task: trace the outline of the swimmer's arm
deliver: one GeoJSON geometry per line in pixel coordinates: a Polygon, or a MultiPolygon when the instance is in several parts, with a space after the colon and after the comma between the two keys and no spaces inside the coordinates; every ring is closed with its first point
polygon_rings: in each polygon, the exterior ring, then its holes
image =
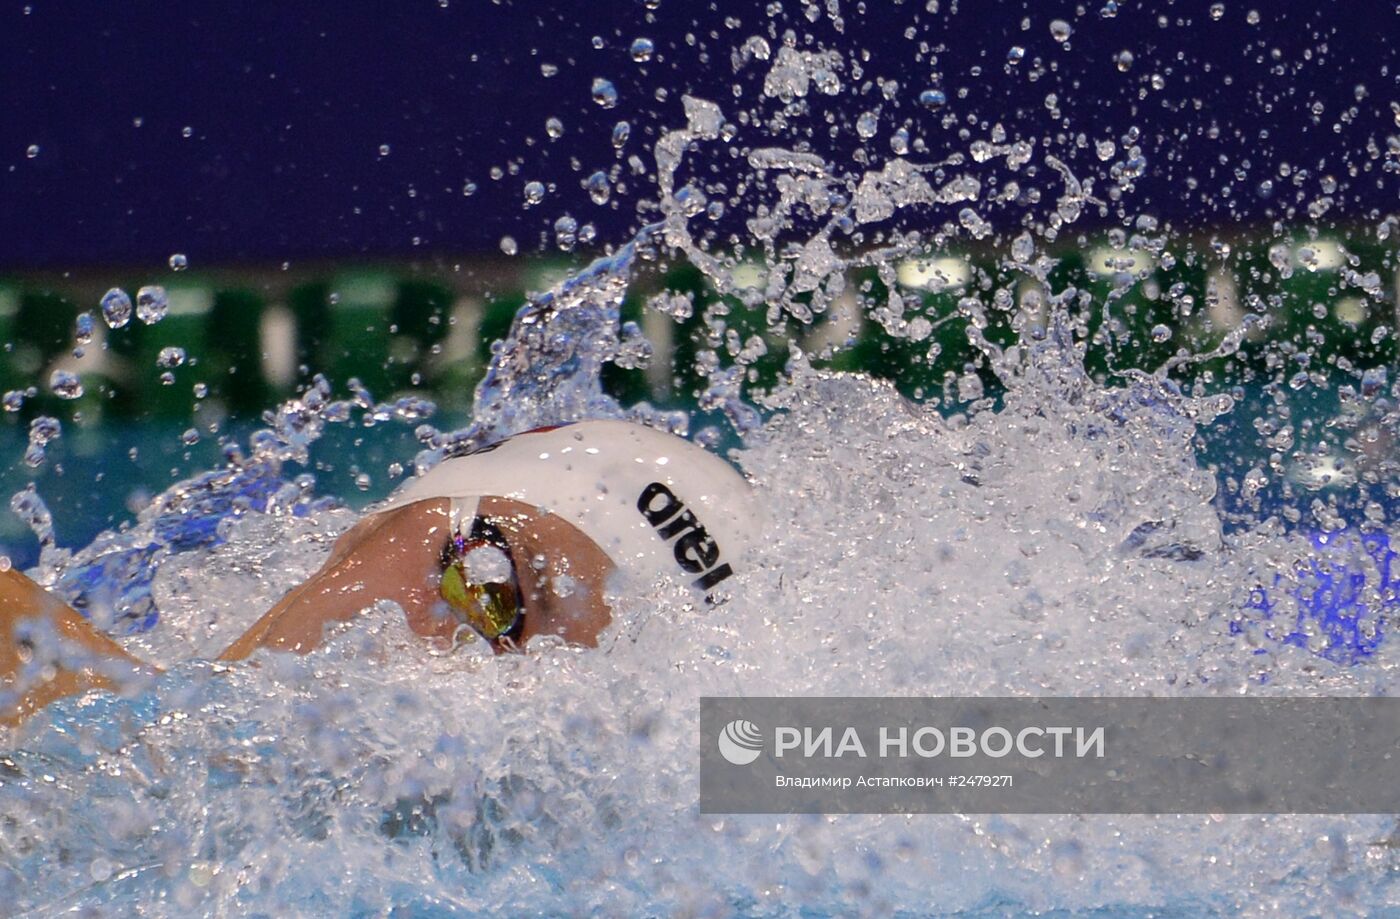
{"type": "MultiPolygon", "coordinates": [[[[405,610],[410,628],[424,637],[451,637],[457,622],[436,617],[441,554],[451,528],[448,501],[426,501],[366,518],[340,538],[325,566],[303,585],[290,592],[221,655],[221,659],[243,659],[260,647],[307,652],[319,645],[327,622],[348,620],[377,599],[393,599],[405,610]]],[[[96,688],[115,689],[113,674],[138,672],[153,673],[160,670],[130,655],[66,604],[15,570],[0,571],[0,725],[12,725],[57,699],[96,688]],[[8,696],[37,651],[24,640],[28,623],[47,627],[66,647],[88,655],[79,667],[58,666],[13,701],[8,696]]],[[[525,639],[534,634],[556,634],[572,642],[592,646],[611,616],[603,598],[603,583],[613,566],[600,549],[563,521],[522,504],[498,498],[482,500],[481,507],[499,521],[517,559],[524,562],[519,573],[527,611],[525,639]],[[555,589],[563,576],[574,585],[566,593],[555,589]]]]}
{"type": "MultiPolygon", "coordinates": [[[[328,562],[315,576],[286,596],[220,656],[224,659],[243,659],[259,647],[308,652],[319,644],[325,624],[334,620],[348,620],[377,599],[393,599],[403,607],[415,632],[432,635],[431,609],[436,598],[441,546],[445,543],[449,520],[447,502],[423,502],[398,511],[366,518],[339,540],[328,562]]],[[[116,689],[113,673],[159,672],[159,668],[143,663],[98,631],[79,613],[15,570],[0,571],[0,726],[12,726],[53,701],[92,689],[116,689]],[[34,668],[33,655],[40,650],[26,636],[46,630],[57,637],[69,662],[85,657],[80,666],[62,666],[55,660],[53,669],[28,685],[17,699],[10,698],[18,681],[34,668]]]]}
{"type": "Polygon", "coordinates": [[[220,655],[221,660],[244,659],[260,648],[307,653],[320,645],[326,624],[335,621],[348,621],[377,600],[392,600],[403,608],[414,631],[430,635],[431,611],[437,599],[441,554],[450,533],[449,505],[446,500],[421,502],[366,518],[340,538],[324,566],[305,583],[291,591],[220,655]]]}
{"type": "MultiPolygon", "coordinates": [[[[224,660],[241,660],[260,648],[307,653],[320,645],[326,623],[349,620],[377,600],[390,599],[402,607],[411,630],[422,637],[451,639],[459,621],[439,615],[442,552],[452,532],[449,501],[442,499],[423,501],[366,518],[340,538],[324,566],[303,585],[291,591],[220,656],[224,660]]],[[[603,599],[604,581],[614,568],[604,553],[574,527],[529,505],[498,497],[482,497],[477,508],[496,522],[512,548],[526,612],[522,642],[537,634],[556,634],[573,643],[596,647],[598,634],[610,622],[610,611],[603,599]],[[571,586],[566,592],[558,588],[566,578],[571,586]]]]}
{"type": "Polygon", "coordinates": [[[61,698],[96,688],[113,689],[114,684],[104,664],[154,672],[158,670],[131,656],[112,640],[96,631],[84,617],[16,570],[7,569],[0,573],[0,693],[0,725],[13,726],[34,712],[61,698]],[[43,673],[14,700],[9,697],[37,650],[26,637],[26,630],[46,623],[66,647],[89,656],[82,666],[73,668],[53,663],[51,674],[43,673]]]}

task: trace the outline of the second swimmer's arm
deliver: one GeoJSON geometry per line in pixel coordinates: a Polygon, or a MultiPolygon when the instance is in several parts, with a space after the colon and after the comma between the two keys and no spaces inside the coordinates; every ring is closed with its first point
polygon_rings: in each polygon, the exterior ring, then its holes
{"type": "MultiPolygon", "coordinates": [[[[129,672],[157,670],[131,656],[112,640],[94,629],[88,621],[66,604],[15,570],[8,568],[0,572],[0,697],[0,725],[10,726],[57,699],[94,688],[115,688],[109,674],[114,668],[129,672]],[[18,689],[18,697],[14,698],[21,675],[38,650],[23,636],[26,625],[32,630],[48,632],[71,650],[79,653],[67,663],[55,661],[41,671],[40,677],[30,685],[18,689]]],[[[45,653],[53,653],[58,648],[46,648],[45,653]]]]}
{"type": "Polygon", "coordinates": [[[306,653],[320,645],[325,625],[332,621],[348,621],[376,600],[393,600],[405,610],[411,627],[423,634],[430,610],[436,600],[442,547],[446,544],[451,524],[447,500],[421,502],[365,519],[339,539],[327,563],[303,585],[292,590],[219,656],[224,660],[244,659],[260,647],[306,653]]]}

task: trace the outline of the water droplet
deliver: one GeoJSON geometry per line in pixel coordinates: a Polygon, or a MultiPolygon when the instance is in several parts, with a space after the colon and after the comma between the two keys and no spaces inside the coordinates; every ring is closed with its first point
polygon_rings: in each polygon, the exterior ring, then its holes
{"type": "Polygon", "coordinates": [[[501,251],[508,256],[513,256],[517,254],[518,250],[518,246],[516,240],[512,237],[507,235],[502,237],[499,244],[501,251]]]}
{"type": "Polygon", "coordinates": [[[578,241],[578,222],[567,214],[557,219],[554,225],[557,247],[562,251],[572,251],[578,241]]]}
{"type": "Polygon", "coordinates": [[[182,137],[187,139],[193,136],[194,131],[191,126],[184,126],[181,131],[182,137]]]}
{"type": "Polygon", "coordinates": [[[181,271],[185,269],[189,263],[186,255],[181,253],[174,253],[169,258],[169,266],[174,271],[181,271]]]}
{"type": "Polygon", "coordinates": [[[984,239],[991,231],[991,225],[970,208],[962,208],[959,213],[959,221],[962,226],[969,231],[975,239],[984,239]]]}
{"type": "Polygon", "coordinates": [[[188,446],[196,444],[200,438],[198,430],[194,428],[188,428],[181,436],[181,442],[188,446]]]}
{"type": "Polygon", "coordinates": [[[1098,159],[1103,162],[1111,160],[1116,153],[1116,144],[1111,140],[1100,140],[1095,142],[1095,149],[1098,159]]]}
{"type": "MultiPolygon", "coordinates": [[[[33,420],[30,425],[28,446],[24,454],[24,462],[32,468],[37,468],[46,461],[45,446],[61,435],[61,425],[58,419],[46,416],[42,416],[33,420]]],[[[25,492],[12,498],[10,508],[26,518],[26,522],[37,519],[37,515],[48,516],[31,483],[25,492]],[[33,501],[27,501],[24,496],[29,496],[33,501]]]]}
{"type": "Polygon", "coordinates": [[[596,171],[584,181],[584,186],[593,202],[599,205],[605,204],[609,200],[611,188],[607,175],[601,171],[596,171]]]}
{"type": "Polygon", "coordinates": [[[158,354],[156,363],[158,367],[169,369],[181,366],[185,363],[186,357],[186,353],[183,348],[175,346],[170,346],[162,349],[158,354]]]}
{"type": "Polygon", "coordinates": [[[601,107],[606,109],[613,108],[618,102],[618,93],[615,86],[605,78],[597,77],[592,81],[591,92],[593,101],[601,107]]]}
{"type": "Polygon", "coordinates": [[[614,147],[619,149],[625,145],[630,135],[630,124],[625,121],[620,121],[614,126],[611,139],[614,147]]]}
{"type": "Polygon", "coordinates": [[[891,149],[896,155],[903,156],[909,152],[910,142],[909,134],[907,129],[900,127],[892,136],[890,141],[891,149]]]}
{"type": "Polygon", "coordinates": [[[381,144],[378,148],[378,155],[381,157],[388,157],[391,153],[391,146],[388,144],[381,144]]]}
{"type": "Polygon", "coordinates": [[[27,146],[26,155],[29,159],[33,159],[37,157],[41,150],[40,146],[36,144],[27,146]]]}
{"type": "Polygon", "coordinates": [[[60,399],[73,400],[80,398],[84,393],[79,377],[75,374],[64,370],[54,370],[50,378],[50,388],[60,399]]]}
{"type": "Polygon", "coordinates": [[[919,103],[926,108],[932,110],[936,110],[942,108],[947,102],[946,96],[942,91],[934,89],[928,89],[920,93],[919,98],[919,103]]]}
{"type": "Polygon", "coordinates": [[[9,390],[4,393],[3,399],[0,399],[0,404],[3,404],[4,411],[11,413],[16,413],[21,410],[26,395],[23,390],[9,390]]]}
{"type": "Polygon", "coordinates": [[[1247,23],[1251,25],[1258,25],[1261,19],[1260,12],[1256,9],[1252,9],[1247,12],[1246,19],[1247,23]]]}
{"type": "Polygon", "coordinates": [[[1115,59],[1117,67],[1121,72],[1128,72],[1132,67],[1134,60],[1134,56],[1131,51],[1123,50],[1117,54],[1115,59]]]}
{"type": "Polygon", "coordinates": [[[630,52],[633,60],[640,63],[651,60],[654,54],[654,45],[652,41],[643,37],[639,37],[633,41],[630,47],[630,52]]]}
{"type": "Polygon", "coordinates": [[[1210,8],[1210,16],[1212,20],[1218,21],[1223,18],[1225,11],[1225,5],[1222,3],[1213,3],[1210,8]]]}
{"type": "Polygon", "coordinates": [[[200,382],[193,385],[193,393],[196,399],[203,399],[207,397],[209,391],[207,384],[203,382],[200,382]]]}
{"type": "Polygon", "coordinates": [[[140,288],[137,293],[136,304],[136,316],[145,324],[154,324],[162,320],[168,312],[169,304],[166,290],[160,285],[148,285],[140,288]]]}
{"type": "Polygon", "coordinates": [[[549,137],[556,139],[562,136],[564,132],[564,126],[561,120],[556,117],[549,117],[546,122],[546,132],[549,137]]]}
{"type": "Polygon", "coordinates": [[[41,416],[31,421],[29,436],[30,442],[41,446],[46,445],[57,439],[61,436],[62,426],[58,419],[47,416],[41,416]]]}
{"type": "Polygon", "coordinates": [[[128,294],[120,288],[111,288],[102,298],[100,302],[100,310],[108,326],[114,329],[124,327],[129,321],[133,311],[132,302],[128,294]]]}
{"type": "Polygon", "coordinates": [[[1022,46],[1013,46],[1008,50],[1007,57],[1008,64],[1018,64],[1024,58],[1025,50],[1022,46]]]}
{"type": "Polygon", "coordinates": [[[1169,340],[1172,336],[1172,331],[1170,327],[1164,324],[1157,324],[1151,330],[1151,337],[1154,342],[1159,343],[1163,343],[1169,340]]]}
{"type": "Polygon", "coordinates": [[[94,330],[94,318],[91,312],[85,311],[77,316],[75,322],[75,342],[79,345],[86,345],[91,342],[94,330]]]}
{"type": "Polygon", "coordinates": [[[544,184],[538,181],[529,181],[524,187],[524,198],[527,206],[532,206],[541,202],[545,195],[546,190],[544,184]]]}
{"type": "Polygon", "coordinates": [[[878,117],[876,113],[872,111],[868,111],[862,113],[857,119],[855,127],[858,135],[863,139],[869,139],[877,134],[878,126],[878,117]]]}
{"type": "Polygon", "coordinates": [[[558,66],[554,64],[546,62],[542,62],[540,66],[540,70],[543,77],[550,78],[558,74],[559,70],[558,66]]]}
{"type": "Polygon", "coordinates": [[[1052,38],[1056,41],[1062,44],[1066,43],[1070,38],[1073,30],[1070,24],[1066,20],[1057,19],[1051,21],[1049,28],[1052,38]]]}

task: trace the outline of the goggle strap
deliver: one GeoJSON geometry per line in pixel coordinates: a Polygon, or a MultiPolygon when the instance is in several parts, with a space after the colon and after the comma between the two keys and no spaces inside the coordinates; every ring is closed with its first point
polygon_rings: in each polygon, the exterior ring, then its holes
{"type": "Polygon", "coordinates": [[[500,529],[493,523],[480,516],[473,517],[468,539],[474,542],[484,542],[498,549],[503,553],[514,569],[514,560],[509,545],[500,529]]]}
{"type": "Polygon", "coordinates": [[[465,521],[475,522],[479,505],[479,498],[472,496],[450,498],[449,506],[449,531],[454,538],[463,535],[465,521]]]}

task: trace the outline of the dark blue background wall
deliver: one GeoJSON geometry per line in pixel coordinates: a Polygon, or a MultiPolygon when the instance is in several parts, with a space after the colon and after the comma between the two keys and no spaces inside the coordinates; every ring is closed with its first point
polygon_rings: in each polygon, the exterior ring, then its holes
{"type": "MultiPolygon", "coordinates": [[[[0,269],[69,268],[116,263],[160,266],[172,252],[188,253],[192,263],[493,251],[508,231],[529,251],[561,212],[598,223],[600,240],[617,240],[636,219],[637,195],[601,208],[589,202],[577,179],[616,160],[607,134],[618,119],[634,123],[627,153],[648,155],[655,128],[680,122],[679,94],[688,90],[723,102],[731,99],[730,47],[769,24],[762,1],[703,4],[662,0],[654,11],[629,0],[494,3],[480,0],[299,4],[261,0],[226,4],[158,2],[7,2],[0,17],[0,269]],[[560,188],[543,206],[522,212],[522,186],[533,177],[556,182],[560,188]],[[594,76],[613,79],[622,95],[616,109],[600,110],[589,98],[594,76]],[[638,35],[654,40],[659,57],[638,65],[627,50],[638,35]],[[561,118],[566,134],[551,142],[543,128],[549,116],[561,118]],[[520,172],[494,182],[489,171],[513,162],[520,172]]],[[[1255,191],[1284,161],[1319,166],[1348,182],[1334,216],[1370,219],[1396,199],[1365,147],[1395,134],[1400,9],[1388,2],[1258,2],[1259,24],[1247,22],[1249,4],[1228,0],[1222,19],[1213,22],[1206,3],[1126,3],[1114,18],[1100,16],[1103,0],[1074,3],[943,2],[935,15],[920,3],[842,3],[847,32],[839,37],[825,18],[813,26],[789,0],[785,26],[872,52],[871,72],[902,79],[910,109],[931,68],[913,54],[918,41],[945,46],[937,58],[952,110],[1038,134],[1058,124],[1043,101],[1053,91],[1072,129],[1103,133],[1140,126],[1152,168],[1138,190],[1137,205],[1192,225],[1287,217],[1295,201],[1255,191]],[[1055,45],[1047,24],[1058,16],[1075,24],[1069,51],[1055,45]],[[1026,60],[1008,75],[1003,62],[1011,44],[1026,46],[1026,60]],[[1036,55],[1056,68],[1034,83],[1026,77],[1036,55]],[[1125,48],[1135,55],[1132,70],[1121,74],[1113,60],[1125,48]]],[[[929,126],[931,147],[966,147],[929,126]]]]}

